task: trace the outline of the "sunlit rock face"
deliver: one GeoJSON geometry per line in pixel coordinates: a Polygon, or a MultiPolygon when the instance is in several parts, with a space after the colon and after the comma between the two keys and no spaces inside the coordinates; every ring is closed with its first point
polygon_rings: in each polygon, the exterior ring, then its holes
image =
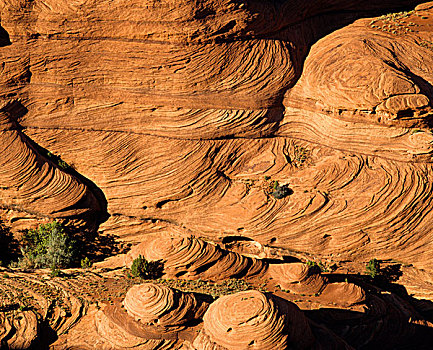
{"type": "Polygon", "coordinates": [[[277,349],[308,349],[314,344],[315,340],[308,323],[304,316],[295,305],[286,303],[279,303],[275,300],[258,291],[247,291],[225,296],[212,303],[205,315],[203,329],[194,342],[195,349],[262,349],[266,350],[277,349]]]}
{"type": "Polygon", "coordinates": [[[140,241],[144,235],[174,227],[212,240],[234,235],[251,238],[261,244],[342,259],[394,258],[431,272],[432,136],[430,132],[432,88],[432,8],[427,3],[408,13],[379,17],[383,14],[415,8],[417,1],[193,1],[58,1],[3,0],[0,4],[1,163],[0,182],[1,218],[17,230],[43,218],[71,218],[79,225],[100,229],[129,241],[140,241]],[[279,200],[270,195],[269,187],[274,180],[289,186],[291,194],[279,200]]]}
{"type": "Polygon", "coordinates": [[[52,344],[53,349],[286,349],[343,349],[430,345],[433,290],[432,228],[433,184],[433,110],[433,2],[383,0],[279,0],[142,0],[0,0],[0,220],[16,234],[42,220],[63,219],[86,234],[85,228],[135,245],[116,268],[130,267],[137,256],[163,263],[165,278],[210,282],[243,277],[256,286],[269,281],[274,292],[244,291],[212,301],[203,295],[179,291],[157,282],[129,285],[125,277],[113,277],[117,270],[87,271],[65,279],[8,270],[0,272],[0,343],[8,348],[23,349],[52,344]],[[395,277],[418,300],[376,287],[368,276],[322,272],[305,261],[309,259],[348,262],[364,267],[371,258],[400,262],[402,276],[395,277]],[[237,245],[249,252],[248,257],[225,248],[237,245]]]}

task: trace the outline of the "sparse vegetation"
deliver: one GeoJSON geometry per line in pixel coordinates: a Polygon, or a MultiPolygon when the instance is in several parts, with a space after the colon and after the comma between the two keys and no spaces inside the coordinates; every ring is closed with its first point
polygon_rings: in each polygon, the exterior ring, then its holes
{"type": "Polygon", "coordinates": [[[277,180],[269,181],[271,177],[265,177],[265,180],[262,186],[264,187],[262,187],[264,191],[267,196],[272,196],[277,199],[281,199],[293,193],[293,191],[289,188],[288,184],[282,185],[281,186],[277,180]]]}
{"type": "Polygon", "coordinates": [[[61,224],[54,220],[53,222],[39,225],[38,229],[31,229],[24,233],[21,250],[22,256],[18,262],[18,267],[29,268],[37,268],[48,267],[54,270],[63,267],[70,267],[76,257],[75,242],[65,231],[61,224]]]}
{"type": "Polygon", "coordinates": [[[307,160],[310,154],[310,151],[306,148],[301,146],[295,145],[294,144],[294,149],[293,162],[295,166],[302,166],[307,160]]]}
{"type": "Polygon", "coordinates": [[[67,170],[71,168],[71,167],[68,163],[61,159],[61,157],[54,154],[48,151],[46,154],[46,156],[50,159],[56,164],[59,165],[57,166],[63,170],[67,170]]]}
{"type": "Polygon", "coordinates": [[[88,257],[83,258],[85,259],[81,259],[81,268],[86,269],[90,268],[92,265],[92,263],[88,257]]]}
{"type": "Polygon", "coordinates": [[[60,269],[53,267],[55,268],[51,268],[50,276],[53,277],[59,277],[61,276],[61,272],[60,269]]]}
{"type": "Polygon", "coordinates": [[[380,264],[378,260],[374,258],[375,259],[371,259],[366,265],[366,273],[374,279],[375,277],[379,275],[380,271],[380,264]]]}
{"type": "Polygon", "coordinates": [[[375,29],[394,34],[404,34],[410,32],[415,32],[412,28],[418,26],[418,25],[413,22],[406,20],[412,15],[416,15],[415,11],[411,11],[407,12],[406,11],[402,12],[392,13],[385,15],[383,15],[375,19],[370,22],[370,27],[375,29]]]}
{"type": "Polygon", "coordinates": [[[157,261],[147,261],[143,256],[139,255],[136,259],[134,259],[130,269],[130,275],[133,277],[138,277],[144,279],[154,279],[160,277],[163,273],[163,266],[161,262],[157,261]]]}
{"type": "Polygon", "coordinates": [[[291,194],[292,192],[289,188],[287,184],[283,185],[280,186],[278,182],[279,181],[274,181],[273,184],[273,190],[271,193],[272,196],[277,199],[281,199],[291,194]]]}
{"type": "Polygon", "coordinates": [[[307,260],[306,263],[306,265],[310,267],[317,266],[317,263],[313,261],[309,260],[307,260]]]}
{"type": "Polygon", "coordinates": [[[330,267],[320,261],[316,263],[315,261],[307,260],[306,263],[307,266],[312,267],[317,267],[322,272],[330,272],[330,267]]]}
{"type": "MultiPolygon", "coordinates": [[[[214,299],[220,296],[225,295],[236,293],[242,291],[254,289],[254,287],[249,283],[242,279],[230,279],[219,282],[214,282],[204,281],[200,279],[196,280],[170,279],[158,279],[151,282],[154,282],[166,285],[173,288],[186,292],[193,292],[211,295],[214,299]]],[[[266,280],[258,289],[263,292],[267,292],[265,285],[267,282],[266,280]]]]}

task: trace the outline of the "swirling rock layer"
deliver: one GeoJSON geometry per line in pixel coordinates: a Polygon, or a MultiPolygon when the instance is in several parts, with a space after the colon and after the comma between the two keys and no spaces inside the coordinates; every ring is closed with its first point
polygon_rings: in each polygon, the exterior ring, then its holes
{"type": "Polygon", "coordinates": [[[22,273],[9,274],[3,273],[1,277],[0,290],[0,339],[2,346],[11,349],[27,349],[46,347],[52,339],[47,334],[51,332],[62,334],[72,328],[86,311],[86,305],[81,297],[77,296],[67,281],[47,281],[37,276],[32,276],[22,273]]]}
{"type": "Polygon", "coordinates": [[[202,332],[194,341],[194,346],[199,349],[243,349],[247,348],[256,349],[286,349],[291,345],[298,349],[305,349],[315,342],[307,321],[295,305],[280,303],[257,291],[247,291],[223,297],[212,303],[204,317],[204,324],[202,332]]]}
{"type": "MultiPolygon", "coordinates": [[[[168,226],[184,227],[206,238],[240,235],[268,244],[324,256],[334,254],[342,259],[397,258],[431,270],[431,261],[428,257],[431,227],[431,135],[427,127],[431,118],[431,55],[430,7],[421,7],[407,15],[368,19],[365,11],[387,8],[393,1],[332,1],[263,3],[254,1],[243,4],[232,1],[147,1],[140,5],[121,0],[109,3],[10,0],[1,7],[2,42],[9,45],[0,47],[2,104],[15,106],[7,110],[11,130],[3,130],[4,178],[2,217],[18,226],[25,223],[29,215],[74,217],[84,214],[93,218],[106,209],[111,216],[102,227],[103,232],[117,234],[128,240],[140,241],[146,230],[163,230],[168,226]],[[98,187],[105,198],[72,175],[45,161],[38,150],[30,150],[28,139],[58,155],[98,187]],[[277,201],[265,191],[265,175],[289,185],[294,194],[277,201]],[[395,34],[387,28],[398,25],[395,34]]],[[[401,1],[397,5],[410,6],[413,1],[401,1]]]]}
{"type": "Polygon", "coordinates": [[[201,318],[208,304],[198,302],[193,294],[186,294],[162,285],[148,283],[132,287],[128,292],[123,302],[123,305],[129,315],[136,320],[145,324],[149,324],[163,327],[174,328],[181,326],[193,320],[201,318]]]}
{"type": "Polygon", "coordinates": [[[162,235],[152,236],[133,248],[126,257],[126,265],[130,267],[133,260],[140,255],[151,261],[161,261],[164,265],[164,273],[170,277],[174,276],[183,278],[220,280],[237,277],[250,277],[263,274],[268,265],[261,260],[244,256],[237,253],[222,249],[217,245],[189,236],[184,237],[174,236],[170,237],[167,233],[162,235]]]}
{"type": "Polygon", "coordinates": [[[101,206],[89,187],[68,171],[64,171],[60,166],[46,156],[43,156],[33,143],[18,129],[8,110],[8,105],[0,109],[0,135],[1,139],[0,150],[2,157],[0,167],[1,207],[39,216],[63,217],[80,216],[94,221],[101,211],[101,206]]]}
{"type": "MultiPolygon", "coordinates": [[[[431,298],[433,174],[432,156],[433,44],[431,3],[418,6],[415,11],[385,15],[397,7],[415,6],[419,1],[356,1],[328,0],[302,1],[166,0],[162,1],[94,0],[6,0],[0,3],[0,216],[17,229],[26,226],[30,219],[50,217],[68,218],[93,226],[111,216],[101,227],[102,233],[115,234],[125,241],[141,242],[154,233],[163,235],[174,227],[219,242],[225,237],[249,237],[262,245],[281,249],[283,255],[293,252],[342,261],[346,260],[393,259],[414,265],[418,272],[401,279],[419,294],[431,298]],[[270,191],[275,180],[291,189],[284,198],[275,198],[270,191]],[[75,167],[67,171],[49,157],[48,150],[75,167]]],[[[263,263],[224,251],[211,244],[186,238],[177,240],[166,237],[140,248],[149,258],[165,259],[168,275],[212,279],[239,276],[254,276],[263,270],[263,263]]],[[[363,291],[350,284],[330,284],[322,291],[320,277],[312,290],[332,298],[336,293],[347,291],[353,300],[363,301],[363,291]]],[[[407,329],[402,310],[396,312],[372,298],[381,320],[388,314],[399,319],[398,330],[407,329]]],[[[303,271],[291,280],[289,271],[280,271],[287,274],[287,289],[297,280],[307,281],[303,271]]],[[[64,323],[58,308],[52,321],[55,330],[64,323]]],[[[22,327],[5,320],[5,334],[13,327],[18,335],[22,327]]],[[[98,314],[108,333],[112,320],[98,314]]],[[[359,332],[351,337],[353,344],[360,345],[359,332]]],[[[24,319],[33,324],[31,313],[24,313],[24,319]]],[[[380,343],[382,334],[370,328],[380,343]]],[[[29,341],[34,338],[29,325],[29,341]]],[[[104,346],[117,347],[108,341],[104,346]]]]}
{"type": "Polygon", "coordinates": [[[267,271],[269,275],[282,289],[297,293],[316,294],[321,292],[325,286],[326,280],[321,275],[305,264],[301,263],[293,263],[289,264],[278,264],[270,265],[267,271]]]}

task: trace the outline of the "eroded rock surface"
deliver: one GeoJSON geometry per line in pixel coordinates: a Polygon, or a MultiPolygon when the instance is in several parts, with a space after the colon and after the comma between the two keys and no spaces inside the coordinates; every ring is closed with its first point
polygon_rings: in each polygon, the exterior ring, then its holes
{"type": "MultiPolygon", "coordinates": [[[[430,323],[397,298],[372,296],[355,283],[329,279],[298,263],[269,265],[265,261],[222,250],[215,244],[189,237],[191,232],[205,240],[220,242],[228,238],[253,240],[260,249],[261,257],[282,259],[287,255],[364,263],[373,258],[401,261],[405,267],[400,280],[419,300],[415,304],[425,314],[432,313],[432,197],[433,4],[416,1],[348,1],[332,0],[298,1],[170,0],[158,1],[102,0],[4,0],[0,2],[0,217],[15,233],[42,219],[61,218],[87,230],[99,227],[101,234],[115,234],[121,241],[137,243],[126,258],[128,265],[139,253],[151,260],[164,260],[167,277],[216,280],[232,277],[273,277],[292,295],[318,295],[309,303],[330,304],[339,293],[348,296],[335,306],[358,310],[340,317],[359,321],[360,327],[346,334],[339,326],[337,314],[312,316],[332,330],[311,324],[314,339],[330,339],[328,346],[375,346],[385,340],[385,329],[407,340],[430,328],[430,323]],[[373,322],[360,311],[360,304],[373,308],[373,322]],[[272,195],[280,184],[288,190],[282,197],[272,195]],[[371,337],[366,340],[361,328],[369,324],[371,337]]],[[[119,308],[110,313],[92,308],[82,320],[82,327],[98,322],[108,335],[112,331],[122,344],[102,338],[101,343],[89,343],[78,330],[59,341],[59,348],[72,346],[109,348],[139,346],[143,348],[192,346],[194,339],[142,338],[120,327],[115,321],[125,316],[119,308]]],[[[57,333],[63,333],[86,312],[84,304],[74,302],[73,318],[47,312],[23,310],[21,319],[2,319],[1,338],[11,347],[28,347],[36,341],[42,319],[57,333]]],[[[291,331],[280,327],[275,345],[285,347],[291,331]]],[[[256,295],[272,314],[274,299],[256,295]]],[[[204,326],[201,338],[211,337],[204,326]]]]}
{"type": "Polygon", "coordinates": [[[286,349],[290,345],[297,349],[308,349],[314,342],[314,337],[305,318],[296,306],[276,301],[257,291],[247,291],[223,297],[212,303],[205,315],[203,329],[194,342],[194,346],[198,349],[237,349],[254,348],[266,350],[275,349],[286,349]]]}
{"type": "Polygon", "coordinates": [[[230,278],[245,278],[263,275],[266,270],[267,263],[262,260],[244,256],[240,254],[222,249],[217,245],[189,236],[170,236],[168,232],[163,235],[159,235],[150,237],[138,245],[132,248],[126,257],[126,264],[129,268],[135,258],[141,256],[150,261],[159,261],[163,264],[165,276],[191,279],[222,280],[230,278]]]}

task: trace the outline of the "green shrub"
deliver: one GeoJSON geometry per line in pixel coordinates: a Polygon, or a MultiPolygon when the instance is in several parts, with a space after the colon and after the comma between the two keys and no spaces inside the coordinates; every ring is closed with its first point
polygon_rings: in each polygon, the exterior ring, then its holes
{"type": "Polygon", "coordinates": [[[284,185],[280,186],[278,182],[279,181],[274,181],[273,186],[273,191],[271,194],[274,198],[279,199],[281,199],[291,194],[293,192],[289,189],[288,185],[284,185]]]}
{"type": "Polygon", "coordinates": [[[380,272],[380,264],[378,260],[376,259],[371,259],[366,265],[366,273],[374,279],[380,272]]]}
{"type": "Polygon", "coordinates": [[[60,277],[62,274],[63,273],[59,270],[61,269],[55,268],[51,268],[50,275],[50,277],[60,277]]]}
{"type": "Polygon", "coordinates": [[[130,275],[133,277],[139,277],[145,279],[152,279],[159,278],[163,273],[163,264],[158,261],[147,261],[143,256],[139,255],[136,259],[134,259],[130,269],[130,275]]]}
{"type": "Polygon", "coordinates": [[[61,159],[60,156],[58,156],[54,154],[49,151],[47,151],[46,154],[48,158],[49,158],[55,163],[63,170],[67,170],[71,168],[71,166],[66,162],[61,159]]]}
{"type": "Polygon", "coordinates": [[[86,269],[90,268],[92,265],[92,263],[88,257],[85,257],[85,258],[81,260],[81,268],[86,269]]]}
{"type": "Polygon", "coordinates": [[[18,262],[18,267],[31,268],[35,268],[48,267],[52,269],[55,269],[63,267],[69,267],[73,262],[75,258],[75,251],[74,247],[75,243],[64,230],[61,224],[54,220],[53,222],[39,225],[37,229],[28,230],[23,237],[23,246],[21,249],[22,256],[18,262]]]}
{"type": "Polygon", "coordinates": [[[306,263],[306,265],[313,269],[315,268],[318,270],[316,271],[325,272],[329,272],[330,270],[328,266],[320,261],[317,264],[315,261],[307,260],[306,263]]]}

